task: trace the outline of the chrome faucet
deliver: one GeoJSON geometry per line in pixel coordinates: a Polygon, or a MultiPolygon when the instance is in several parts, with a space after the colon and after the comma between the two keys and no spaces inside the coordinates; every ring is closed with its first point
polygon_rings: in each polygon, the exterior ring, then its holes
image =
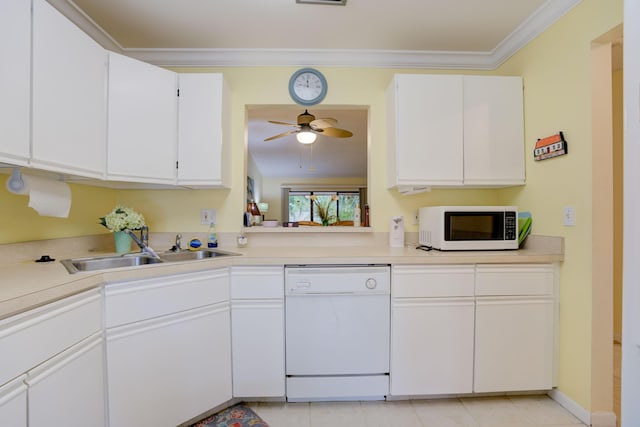
{"type": "Polygon", "coordinates": [[[181,247],[181,238],[182,238],[181,234],[176,234],[175,239],[175,245],[174,243],[175,250],[179,252],[182,248],[181,247]]]}
{"type": "Polygon", "coordinates": [[[143,226],[141,230],[141,234],[140,239],[131,229],[125,229],[124,232],[128,234],[140,248],[143,253],[148,254],[154,258],[160,258],[157,254],[148,244],[148,226],[143,226]]]}

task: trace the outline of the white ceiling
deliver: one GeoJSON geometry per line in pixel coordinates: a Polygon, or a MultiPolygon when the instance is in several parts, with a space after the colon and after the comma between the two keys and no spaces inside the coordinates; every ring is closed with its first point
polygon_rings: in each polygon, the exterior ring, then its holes
{"type": "Polygon", "coordinates": [[[241,65],[303,65],[328,66],[337,65],[403,67],[472,68],[493,69],[582,0],[347,0],[345,6],[311,4],[299,4],[292,0],[47,0],[106,47],[160,65],[201,65],[218,66],[241,65]]]}
{"type": "MultiPolygon", "coordinates": [[[[347,0],[345,6],[310,4],[299,4],[291,0],[47,0],[106,48],[161,66],[348,66],[410,68],[494,69],[582,0],[347,0]]],[[[354,136],[345,140],[320,136],[311,153],[308,146],[302,152],[293,135],[264,143],[264,138],[289,130],[286,126],[268,124],[267,119],[294,123],[304,108],[296,106],[289,109],[285,107],[249,109],[249,150],[265,176],[366,176],[367,111],[309,109],[317,118],[332,117],[338,120],[338,127],[352,131],[354,136]]]]}

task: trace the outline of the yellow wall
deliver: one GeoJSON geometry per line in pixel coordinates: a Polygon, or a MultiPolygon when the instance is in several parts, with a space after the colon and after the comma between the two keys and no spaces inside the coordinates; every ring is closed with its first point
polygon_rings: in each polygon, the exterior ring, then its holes
{"type": "Polygon", "coordinates": [[[525,88],[525,131],[527,159],[527,186],[523,189],[510,189],[501,191],[501,197],[533,213],[535,234],[565,236],[565,259],[561,274],[560,348],[559,389],[586,409],[591,408],[591,334],[592,280],[591,276],[592,254],[592,169],[592,154],[591,114],[590,50],[591,41],[623,22],[622,1],[585,0],[563,18],[511,58],[498,72],[523,75],[525,88]],[[565,133],[569,148],[566,156],[541,162],[532,162],[531,153],[536,140],[561,130],[565,133]],[[576,213],[576,227],[563,227],[562,217],[563,206],[574,206],[576,213]]]}
{"type": "MultiPolygon", "coordinates": [[[[424,205],[451,204],[514,204],[534,214],[533,234],[565,236],[566,242],[566,260],[562,268],[561,311],[560,390],[585,408],[590,408],[591,294],[591,147],[589,61],[590,41],[622,22],[622,0],[584,0],[579,5],[499,68],[495,74],[523,75],[525,87],[525,126],[527,187],[499,190],[439,190],[412,196],[403,196],[385,189],[385,122],[384,91],[394,73],[435,72],[428,70],[337,68],[318,67],[328,79],[329,90],[322,106],[367,106],[370,112],[369,193],[372,225],[376,231],[387,231],[390,217],[398,214],[411,219],[417,208],[424,205]],[[563,130],[569,143],[569,154],[560,158],[533,163],[532,152],[535,140],[552,134],[563,130]],[[565,228],[562,224],[562,206],[575,206],[577,226],[565,228]]],[[[245,121],[247,105],[291,104],[287,88],[289,76],[299,67],[248,67],[234,68],[179,70],[185,72],[223,72],[232,89],[232,188],[228,190],[112,190],[72,185],[74,200],[69,220],[40,218],[27,207],[26,197],[12,195],[0,188],[0,212],[3,222],[0,243],[89,234],[104,232],[96,223],[97,217],[109,211],[116,202],[136,207],[145,215],[152,230],[173,232],[206,231],[206,226],[199,225],[200,208],[217,208],[219,232],[238,232],[242,223],[241,214],[245,207],[245,121]]],[[[417,227],[407,220],[407,231],[416,231],[417,227]]]]}
{"type": "Polygon", "coordinates": [[[2,218],[0,226],[0,244],[96,234],[109,232],[99,224],[98,218],[112,210],[116,202],[116,192],[113,190],[82,185],[70,184],[72,199],[72,204],[68,218],[41,217],[32,209],[28,207],[29,197],[8,192],[4,184],[6,176],[0,176],[0,218],[2,218]]]}

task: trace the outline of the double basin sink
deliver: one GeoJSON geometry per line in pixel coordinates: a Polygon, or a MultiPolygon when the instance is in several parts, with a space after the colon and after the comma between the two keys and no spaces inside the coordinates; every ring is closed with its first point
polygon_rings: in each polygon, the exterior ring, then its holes
{"type": "Polygon", "coordinates": [[[167,252],[159,254],[158,258],[142,253],[127,254],[118,256],[96,257],[66,259],[61,262],[70,274],[87,271],[93,271],[125,267],[129,267],[162,263],[180,262],[239,255],[238,253],[228,252],[215,249],[202,249],[195,251],[191,251],[167,252]]]}

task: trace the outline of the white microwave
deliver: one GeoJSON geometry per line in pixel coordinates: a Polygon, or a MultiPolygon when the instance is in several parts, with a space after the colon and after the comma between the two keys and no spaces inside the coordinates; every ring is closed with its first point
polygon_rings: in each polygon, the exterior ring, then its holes
{"type": "Polygon", "coordinates": [[[516,206],[435,206],[419,208],[419,244],[424,247],[441,250],[509,250],[518,249],[518,211],[516,206]]]}

